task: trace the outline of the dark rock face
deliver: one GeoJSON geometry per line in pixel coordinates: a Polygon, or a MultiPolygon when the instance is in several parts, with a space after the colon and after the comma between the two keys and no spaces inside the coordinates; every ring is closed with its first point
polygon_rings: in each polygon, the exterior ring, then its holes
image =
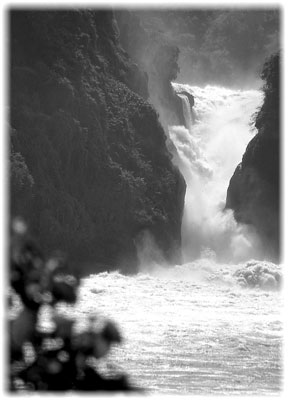
{"type": "Polygon", "coordinates": [[[279,85],[279,53],[269,59],[264,66],[262,77],[265,81],[264,90],[265,96],[263,105],[256,118],[256,127],[258,131],[257,135],[252,139],[248,145],[241,164],[237,167],[229,185],[227,196],[226,207],[234,209],[234,214],[237,221],[253,225],[256,229],[262,241],[263,247],[263,257],[271,259],[278,262],[280,258],[280,139],[280,131],[279,127],[280,115],[279,100],[280,96],[279,85]]]}
{"type": "Polygon", "coordinates": [[[157,244],[169,262],[179,262],[181,243],[181,223],[185,191],[185,180],[173,165],[165,143],[166,137],[153,107],[144,100],[148,98],[147,75],[139,70],[119,44],[119,29],[111,11],[21,11],[13,10],[10,14],[11,22],[10,31],[11,71],[10,76],[11,176],[10,195],[11,215],[21,215],[27,220],[44,250],[60,249],[66,251],[75,263],[79,261],[81,268],[92,271],[97,263],[100,269],[117,267],[129,271],[135,271],[137,264],[136,242],[138,235],[147,230],[153,234],[157,244]]]}
{"type": "Polygon", "coordinates": [[[117,10],[115,14],[119,27],[120,33],[119,39],[122,46],[129,54],[142,71],[146,71],[148,78],[149,100],[155,107],[158,112],[162,126],[167,129],[168,125],[173,125],[178,124],[185,125],[181,101],[172,88],[171,81],[175,80],[179,71],[178,61],[179,53],[179,49],[163,36],[160,31],[145,29],[136,13],[132,11],[122,10],[117,10]]]}

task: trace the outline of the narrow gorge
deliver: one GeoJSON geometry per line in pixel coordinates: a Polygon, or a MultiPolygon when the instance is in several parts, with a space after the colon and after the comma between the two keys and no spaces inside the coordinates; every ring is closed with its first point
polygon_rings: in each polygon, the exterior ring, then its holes
{"type": "Polygon", "coordinates": [[[7,388],[12,392],[30,394],[36,391],[69,393],[114,391],[164,395],[279,396],[283,390],[284,300],[281,222],[282,162],[281,101],[281,11],[279,7],[261,8],[205,8],[201,7],[181,8],[114,8],[108,7],[33,8],[14,6],[7,9],[9,57],[8,77],[9,217],[11,224],[9,247],[10,260],[7,287],[9,332],[7,388]]]}

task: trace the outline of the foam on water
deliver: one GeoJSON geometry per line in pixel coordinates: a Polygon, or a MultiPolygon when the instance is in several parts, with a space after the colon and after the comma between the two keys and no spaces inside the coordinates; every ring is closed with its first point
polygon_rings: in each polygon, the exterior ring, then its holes
{"type": "Polygon", "coordinates": [[[104,273],[93,275],[83,280],[78,303],[74,312],[81,321],[86,316],[96,312],[102,316],[114,319],[119,325],[125,339],[124,345],[114,349],[107,359],[107,363],[113,363],[128,371],[134,383],[152,391],[168,393],[215,394],[278,394],[281,388],[281,342],[282,334],[281,313],[283,302],[280,288],[281,268],[271,263],[254,261],[236,265],[220,265],[210,258],[204,259],[167,269],[159,266],[148,272],[144,271],[134,276],[125,276],[118,272],[104,273]]]}
{"type": "MultiPolygon", "coordinates": [[[[119,326],[126,341],[123,345],[114,349],[105,361],[108,365],[112,363],[129,373],[133,383],[153,392],[169,394],[209,394],[274,395],[279,394],[282,387],[282,319],[283,302],[281,288],[281,267],[269,262],[253,260],[255,243],[248,228],[238,226],[231,212],[224,212],[225,195],[229,180],[249,141],[256,132],[248,127],[251,115],[262,102],[262,94],[257,91],[235,91],[214,87],[199,88],[175,84],[174,89],[195,95],[195,110],[186,110],[187,127],[179,126],[170,127],[170,134],[178,153],[177,162],[187,182],[187,191],[183,227],[184,252],[186,257],[185,264],[169,267],[163,264],[151,237],[144,237],[139,254],[141,261],[141,272],[133,276],[124,276],[119,271],[96,274],[82,280],[78,302],[74,309],[59,305],[59,311],[75,315],[79,321],[78,328],[85,325],[86,317],[96,313],[105,318],[112,318],[119,326]]],[[[190,106],[184,96],[182,104],[186,107],[190,106]]]]}

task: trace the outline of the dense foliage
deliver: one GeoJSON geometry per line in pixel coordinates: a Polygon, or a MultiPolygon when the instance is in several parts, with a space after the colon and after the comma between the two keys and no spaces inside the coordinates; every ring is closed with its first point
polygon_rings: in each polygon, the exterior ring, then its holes
{"type": "Polygon", "coordinates": [[[251,224],[255,227],[262,241],[262,255],[275,261],[281,260],[280,224],[281,176],[280,172],[281,158],[280,145],[281,141],[280,130],[280,54],[276,53],[267,60],[264,65],[261,76],[265,83],[263,87],[265,96],[263,104],[256,116],[255,123],[258,132],[248,145],[242,159],[242,163],[237,168],[230,182],[227,194],[227,200],[226,205],[234,210],[235,216],[238,221],[251,224]]]}
{"type": "Polygon", "coordinates": [[[71,316],[66,316],[56,308],[59,303],[65,303],[73,305],[76,301],[79,278],[72,274],[69,266],[61,254],[55,255],[46,259],[28,233],[25,224],[19,219],[13,221],[10,248],[10,266],[9,275],[11,287],[10,291],[9,354],[10,363],[9,374],[9,390],[25,392],[33,390],[50,391],[65,391],[70,390],[93,391],[125,391],[132,390],[132,386],[128,382],[127,377],[115,369],[105,376],[99,369],[99,362],[109,351],[112,345],[121,342],[122,338],[116,325],[111,320],[104,320],[97,316],[90,316],[82,330],[75,328],[77,320],[71,316]],[[50,311],[50,318],[46,317],[46,325],[41,324],[41,315],[44,309],[50,311]]]}
{"type": "Polygon", "coordinates": [[[158,245],[168,260],[177,260],[180,250],[180,232],[185,186],[184,181],[179,172],[173,165],[165,143],[165,135],[154,110],[144,99],[148,96],[146,75],[141,72],[118,43],[118,27],[111,11],[73,10],[52,11],[38,10],[10,10],[10,126],[11,174],[10,197],[11,213],[25,218],[45,251],[61,248],[69,254],[74,264],[80,259],[83,271],[121,267],[127,270],[135,270],[137,262],[136,237],[146,230],[153,234],[158,245]]]}
{"type": "Polygon", "coordinates": [[[269,182],[275,189],[276,198],[279,199],[280,165],[280,149],[279,144],[280,136],[280,54],[276,53],[265,62],[261,75],[262,79],[265,81],[263,88],[265,96],[263,104],[256,116],[255,125],[258,130],[258,134],[251,142],[243,158],[243,163],[248,166],[251,162],[250,152],[253,152],[253,164],[257,169],[261,177],[269,182]],[[264,161],[269,159],[269,162],[262,162],[264,161]]]}

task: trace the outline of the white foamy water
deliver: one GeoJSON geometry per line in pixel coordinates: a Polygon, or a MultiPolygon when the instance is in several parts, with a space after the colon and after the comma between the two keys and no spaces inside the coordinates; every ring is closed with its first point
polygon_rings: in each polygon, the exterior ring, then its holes
{"type": "Polygon", "coordinates": [[[246,226],[239,226],[235,221],[231,210],[223,212],[225,205],[228,185],[236,167],[241,160],[248,142],[252,139],[256,132],[251,117],[263,102],[263,93],[257,90],[241,91],[209,86],[202,88],[177,83],[173,84],[175,91],[181,93],[183,112],[186,122],[186,126],[171,126],[169,131],[170,138],[174,144],[177,151],[177,156],[175,160],[185,178],[187,186],[184,215],[182,229],[183,252],[185,261],[190,261],[199,257],[203,249],[208,248],[214,250],[219,261],[228,261],[237,262],[260,256],[261,252],[255,232],[246,226]],[[182,92],[193,94],[195,103],[191,111],[188,99],[182,92]]]}
{"type": "Polygon", "coordinates": [[[181,93],[187,127],[179,126],[170,127],[170,137],[177,151],[175,159],[186,179],[187,190],[183,223],[183,247],[186,263],[175,267],[157,266],[150,255],[157,254],[157,249],[153,249],[153,241],[146,240],[146,248],[140,250],[142,272],[134,276],[125,276],[118,272],[106,272],[90,276],[82,281],[78,302],[74,310],[62,311],[76,314],[80,326],[85,324],[86,318],[96,313],[104,317],[113,319],[119,326],[125,341],[121,346],[114,348],[105,362],[114,364],[128,373],[133,384],[148,389],[151,393],[205,395],[279,395],[282,387],[282,337],[283,303],[281,288],[281,267],[268,262],[251,260],[255,255],[255,239],[248,228],[237,225],[231,212],[223,212],[228,184],[236,166],[240,162],[246,146],[255,133],[250,123],[251,116],[262,102],[262,94],[258,91],[235,91],[212,87],[200,88],[174,84],[177,91],[192,93],[195,97],[195,106],[191,111],[187,97],[181,93]]]}
{"type": "Polygon", "coordinates": [[[279,394],[281,386],[282,297],[279,286],[281,272],[279,267],[270,263],[252,262],[240,265],[221,265],[210,259],[204,259],[167,269],[159,267],[148,273],[140,273],[135,276],[125,276],[117,272],[97,274],[83,280],[79,295],[79,301],[74,311],[81,324],[87,316],[97,313],[104,317],[113,319],[119,326],[125,340],[121,346],[114,348],[107,360],[128,372],[133,383],[154,392],[168,394],[237,394],[248,395],[279,394]]]}

